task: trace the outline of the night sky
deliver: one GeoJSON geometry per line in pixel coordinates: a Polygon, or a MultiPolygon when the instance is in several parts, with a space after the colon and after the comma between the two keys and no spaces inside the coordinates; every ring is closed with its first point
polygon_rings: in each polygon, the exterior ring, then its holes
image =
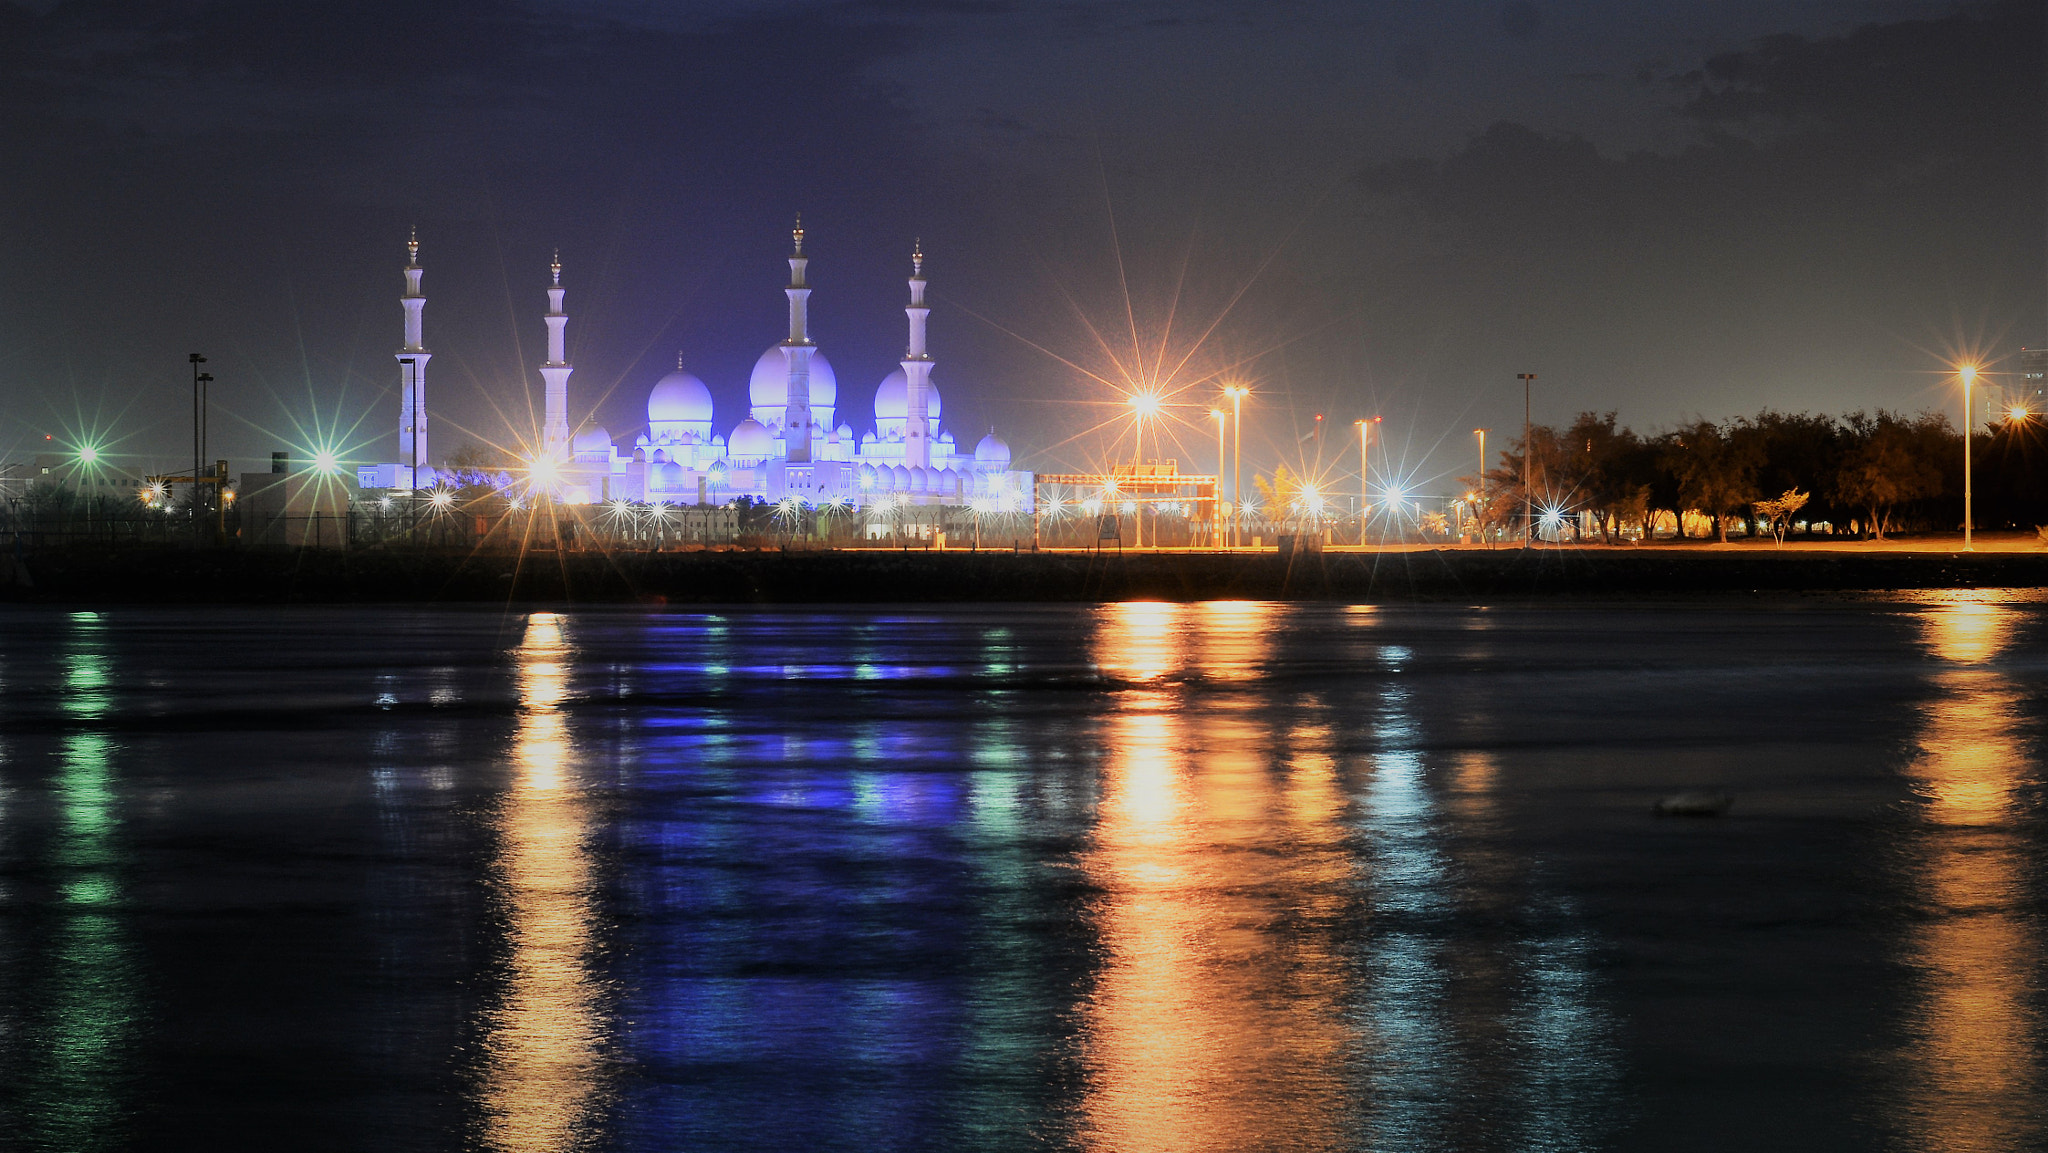
{"type": "Polygon", "coordinates": [[[840,419],[866,432],[872,388],[901,355],[911,241],[928,252],[944,423],[968,445],[995,423],[1030,468],[1082,465],[1107,455],[1110,381],[1179,365],[1188,464],[1214,467],[1207,411],[1218,372],[1251,380],[1246,464],[1293,458],[1309,415],[1384,416],[1388,449],[1434,491],[1471,469],[1473,426],[1519,432],[1521,370],[1538,372],[1537,420],[1612,408],[1637,429],[1777,409],[1953,407],[1940,368],[1961,353],[1999,359],[2048,340],[2048,37],[2040,3],[1776,2],[1066,2],[335,3],[0,0],[0,343],[0,460],[90,431],[150,469],[189,459],[188,351],[213,358],[215,451],[244,468],[338,426],[354,460],[396,454],[400,274],[408,228],[422,240],[435,453],[530,435],[538,420],[547,262],[558,245],[569,291],[572,420],[591,413],[622,440],[643,424],[646,389],[682,355],[713,389],[721,432],[741,418],[751,361],[784,334],[788,227],[803,212],[814,287],[812,332],[840,375],[840,419]]]}

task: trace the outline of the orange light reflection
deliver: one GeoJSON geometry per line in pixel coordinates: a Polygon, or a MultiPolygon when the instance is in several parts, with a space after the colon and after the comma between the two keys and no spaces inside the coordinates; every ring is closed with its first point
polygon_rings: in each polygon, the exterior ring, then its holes
{"type": "Polygon", "coordinates": [[[1258,635],[1270,608],[1121,604],[1103,610],[1096,662],[1140,683],[1121,693],[1107,725],[1108,751],[1098,829],[1083,865],[1103,893],[1099,929],[1108,954],[1082,1018],[1088,1088],[1080,1119],[1086,1144],[1121,1150],[1188,1150],[1338,1146],[1348,1096],[1343,1080],[1350,1037],[1340,1005],[1346,973],[1323,926],[1336,922],[1346,869],[1331,725],[1288,735],[1300,751],[1276,774],[1269,751],[1280,738],[1257,713],[1225,710],[1191,720],[1175,674],[1230,675],[1264,651],[1258,635]],[[1282,915],[1317,909],[1307,929],[1282,915]]]}
{"type": "Polygon", "coordinates": [[[504,999],[489,1024],[484,1092],[487,1146],[504,1150],[554,1150],[575,1147],[595,1100],[599,1057],[598,989],[586,966],[592,943],[590,902],[591,865],[582,843],[589,821],[588,806],[564,771],[571,749],[560,705],[566,691],[567,646],[559,617],[551,613],[532,613],[516,659],[522,713],[513,751],[518,775],[500,813],[501,877],[508,904],[512,947],[504,999]]]}
{"type": "Polygon", "coordinates": [[[1908,1020],[1915,1040],[1902,1051],[1908,1088],[1900,1120],[1924,1148],[1983,1150],[2038,1147],[2042,1135],[2035,1095],[2041,1071],[2033,1042],[2039,1030],[2027,991],[2036,978],[2039,960],[2024,912],[2030,907],[2024,838],[2012,824],[2020,774],[2031,761],[2016,730],[2018,687],[1989,663],[2010,643],[2020,615],[1995,604],[1958,602],[1934,606],[1924,618],[1925,642],[1934,655],[1955,665],[1932,678],[1938,694],[1926,703],[1918,755],[1909,769],[1929,822],[1912,875],[1927,915],[1907,941],[1907,960],[1919,973],[1920,1001],[1908,1020]]]}

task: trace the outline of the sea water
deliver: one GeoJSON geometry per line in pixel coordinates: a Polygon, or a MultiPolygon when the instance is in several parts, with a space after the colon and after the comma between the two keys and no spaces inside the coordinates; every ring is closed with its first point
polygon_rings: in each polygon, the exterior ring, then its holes
{"type": "Polygon", "coordinates": [[[1428,1150],[2022,1148],[2045,1142],[2042,756],[2048,605],[1985,591],[1913,597],[1402,606],[1236,603],[720,610],[126,609],[0,613],[0,1146],[11,1148],[1428,1150]],[[1657,818],[1657,800],[1690,789],[1732,797],[1722,817],[1657,818]]]}

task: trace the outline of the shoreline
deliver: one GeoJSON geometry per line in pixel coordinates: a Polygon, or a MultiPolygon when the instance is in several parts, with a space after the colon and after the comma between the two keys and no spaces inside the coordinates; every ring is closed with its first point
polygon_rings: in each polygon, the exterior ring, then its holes
{"type": "Polygon", "coordinates": [[[0,555],[0,603],[32,605],[449,603],[728,604],[1091,602],[1137,599],[1415,601],[1671,594],[1794,593],[2048,586],[2048,549],[1998,549],[1969,553],[1906,549],[1566,546],[1534,549],[1406,548],[1281,556],[1273,552],[1069,552],[837,550],[628,553],[501,553],[220,551],[128,547],[45,552],[22,558],[0,555]]]}

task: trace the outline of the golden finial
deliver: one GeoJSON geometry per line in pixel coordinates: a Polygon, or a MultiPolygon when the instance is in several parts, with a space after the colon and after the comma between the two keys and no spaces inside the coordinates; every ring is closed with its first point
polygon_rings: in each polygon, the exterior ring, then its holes
{"type": "Polygon", "coordinates": [[[796,255],[801,255],[804,236],[804,231],[801,220],[801,212],[796,215],[795,226],[793,230],[793,237],[796,255]]]}
{"type": "Polygon", "coordinates": [[[408,243],[409,263],[416,265],[419,245],[417,238],[417,230],[415,226],[411,231],[411,235],[408,243]]]}
{"type": "Polygon", "coordinates": [[[677,353],[677,371],[680,372],[684,371],[684,355],[683,351],[679,349],[677,353]]]}
{"type": "Polygon", "coordinates": [[[914,240],[913,259],[914,276],[922,276],[922,263],[924,258],[921,249],[921,238],[914,240]]]}
{"type": "Polygon", "coordinates": [[[554,252],[553,258],[551,263],[552,283],[558,286],[560,282],[561,264],[559,258],[559,249],[557,248],[554,252]]]}

